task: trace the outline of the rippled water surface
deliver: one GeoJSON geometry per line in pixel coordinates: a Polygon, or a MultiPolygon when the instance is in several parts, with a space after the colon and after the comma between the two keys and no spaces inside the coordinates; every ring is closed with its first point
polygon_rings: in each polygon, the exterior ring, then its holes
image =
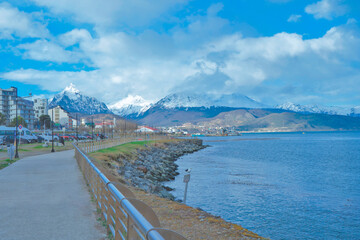
{"type": "Polygon", "coordinates": [[[184,156],[177,161],[181,175],[168,185],[176,189],[173,193],[178,199],[183,199],[184,189],[183,177],[185,168],[192,168],[191,177],[188,190],[187,204],[194,207],[199,207],[213,214],[218,215],[229,221],[240,224],[264,237],[268,237],[272,239],[360,239],[360,132],[346,132],[344,133],[319,133],[253,134],[247,134],[237,137],[214,137],[204,138],[204,143],[212,146],[195,153],[184,156]]]}

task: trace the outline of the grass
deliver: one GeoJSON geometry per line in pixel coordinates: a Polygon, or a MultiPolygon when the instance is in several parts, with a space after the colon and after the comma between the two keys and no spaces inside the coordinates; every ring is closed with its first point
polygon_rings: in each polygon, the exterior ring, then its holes
{"type": "Polygon", "coordinates": [[[126,159],[131,159],[135,157],[135,154],[136,150],[145,148],[147,146],[145,145],[150,145],[154,143],[156,141],[140,141],[136,142],[132,142],[112,147],[104,149],[99,150],[90,154],[90,156],[94,158],[99,161],[102,161],[115,160],[122,156],[128,158],[126,159]]]}
{"type": "Polygon", "coordinates": [[[135,141],[137,142],[132,142],[104,149],[98,151],[96,152],[103,153],[116,153],[121,152],[127,154],[128,154],[134,151],[134,150],[144,148],[146,144],[147,145],[156,142],[154,141],[135,141]]]}
{"type": "Polygon", "coordinates": [[[6,159],[4,160],[0,160],[0,170],[10,165],[20,159],[16,159],[10,160],[11,159],[6,159]]]}
{"type": "Polygon", "coordinates": [[[19,148],[18,151],[25,152],[31,151],[32,150],[21,148],[19,148]]]}
{"type": "Polygon", "coordinates": [[[148,146],[156,145],[171,141],[177,141],[175,140],[149,140],[147,141],[136,141],[104,149],[100,150],[94,152],[89,154],[89,155],[99,163],[110,162],[118,162],[116,161],[120,158],[128,159],[126,160],[131,161],[137,158],[137,150],[145,149],[148,146]]]}
{"type": "Polygon", "coordinates": [[[41,145],[39,145],[31,148],[35,149],[40,149],[45,148],[41,145]]]}

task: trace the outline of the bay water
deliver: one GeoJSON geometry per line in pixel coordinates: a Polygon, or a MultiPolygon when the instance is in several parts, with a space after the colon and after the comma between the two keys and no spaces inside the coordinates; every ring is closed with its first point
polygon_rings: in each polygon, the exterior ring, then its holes
{"type": "Polygon", "coordinates": [[[186,169],[191,168],[191,178],[189,184],[186,204],[191,206],[200,208],[214,215],[220,216],[228,221],[239,224],[263,237],[274,239],[360,239],[360,132],[313,132],[309,133],[279,133],[247,134],[231,137],[206,137],[202,138],[209,147],[195,153],[184,156],[177,161],[179,168],[180,175],[166,185],[176,189],[172,193],[178,199],[183,199],[185,185],[182,180],[186,169]]]}

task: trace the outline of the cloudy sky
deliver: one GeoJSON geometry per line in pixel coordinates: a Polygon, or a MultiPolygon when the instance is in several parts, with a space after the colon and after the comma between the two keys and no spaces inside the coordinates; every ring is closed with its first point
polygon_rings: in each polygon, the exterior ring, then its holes
{"type": "Polygon", "coordinates": [[[216,94],[241,93],[270,105],[291,101],[302,104],[318,103],[328,105],[360,106],[360,0],[354,0],[190,0],[103,0],[14,0],[0,2],[0,88],[18,86],[21,95],[25,95],[30,91],[37,95],[50,96],[72,83],[85,94],[96,97],[107,103],[112,103],[129,95],[140,95],[149,100],[156,100],[170,93],[178,91],[203,92],[216,94]]]}

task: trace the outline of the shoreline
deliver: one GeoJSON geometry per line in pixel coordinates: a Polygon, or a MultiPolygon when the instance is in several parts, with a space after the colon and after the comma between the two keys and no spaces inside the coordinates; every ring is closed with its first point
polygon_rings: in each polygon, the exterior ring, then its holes
{"type": "Polygon", "coordinates": [[[201,239],[213,240],[222,239],[265,239],[258,235],[244,228],[240,225],[226,221],[219,216],[215,216],[205,211],[184,204],[179,201],[174,200],[174,197],[163,184],[165,184],[170,180],[174,179],[177,174],[177,164],[175,163],[178,158],[187,154],[195,152],[208,147],[203,145],[202,139],[174,139],[169,141],[156,141],[151,144],[147,144],[143,147],[135,150],[132,154],[128,153],[122,154],[107,155],[105,159],[99,160],[99,155],[91,154],[91,157],[100,168],[111,181],[117,181],[128,186],[138,199],[144,202],[152,208],[160,220],[162,226],[166,228],[171,229],[181,234],[187,238],[196,240],[201,239]],[[123,163],[125,158],[133,167],[123,163]],[[149,166],[154,163],[158,168],[149,166]],[[161,160],[159,160],[158,156],[162,156],[161,160]]]}
{"type": "Polygon", "coordinates": [[[127,161],[124,159],[119,159],[123,165],[117,167],[117,172],[127,180],[129,185],[139,188],[145,191],[167,199],[175,201],[175,197],[171,193],[172,189],[164,185],[166,183],[175,179],[175,176],[179,175],[178,166],[176,163],[177,159],[187,154],[190,154],[208,147],[204,145],[202,139],[193,139],[191,140],[183,140],[174,142],[162,143],[156,143],[152,146],[146,146],[145,149],[137,150],[136,159],[132,161],[127,161]]]}

